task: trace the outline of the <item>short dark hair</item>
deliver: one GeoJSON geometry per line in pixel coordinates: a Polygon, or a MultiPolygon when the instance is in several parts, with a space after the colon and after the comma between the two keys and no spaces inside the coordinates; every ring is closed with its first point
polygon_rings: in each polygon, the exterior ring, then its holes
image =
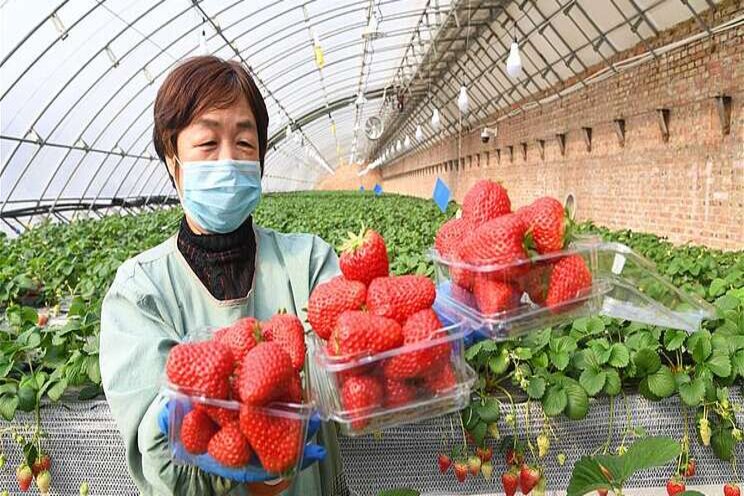
{"type": "Polygon", "coordinates": [[[259,146],[259,156],[262,172],[267,145],[267,136],[269,120],[267,109],[263,98],[253,79],[245,68],[238,61],[224,60],[215,56],[198,56],[187,59],[179,65],[168,75],[158,91],[154,106],[153,142],[158,157],[164,162],[166,156],[172,157],[176,154],[178,134],[196,118],[205,112],[217,108],[224,108],[234,103],[241,97],[245,98],[255,117],[259,146]]]}

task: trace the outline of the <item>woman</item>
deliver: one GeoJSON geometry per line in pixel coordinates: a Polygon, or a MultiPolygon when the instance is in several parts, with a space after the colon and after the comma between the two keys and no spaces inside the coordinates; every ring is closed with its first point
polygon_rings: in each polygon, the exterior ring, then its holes
{"type": "MultiPolygon", "coordinates": [[[[160,394],[166,357],[171,347],[201,328],[223,326],[247,315],[266,320],[282,307],[306,320],[302,310],[313,287],[338,273],[338,261],[332,248],[316,236],[301,234],[282,234],[253,225],[251,215],[259,201],[267,142],[268,114],[262,96],[248,72],[237,63],[210,56],[190,58],[170,73],[158,92],[154,107],[154,144],[159,158],[165,162],[185,213],[177,235],[122,264],[103,302],[100,344],[100,360],[104,390],[126,445],[129,470],[143,495],[277,494],[288,481],[242,484],[219,477],[193,466],[175,466],[170,459],[166,437],[158,427],[158,417],[166,402],[160,394]]],[[[318,464],[302,472],[293,492],[305,495],[321,494],[318,464]]],[[[332,474],[333,469],[327,463],[319,469],[332,474]]]]}

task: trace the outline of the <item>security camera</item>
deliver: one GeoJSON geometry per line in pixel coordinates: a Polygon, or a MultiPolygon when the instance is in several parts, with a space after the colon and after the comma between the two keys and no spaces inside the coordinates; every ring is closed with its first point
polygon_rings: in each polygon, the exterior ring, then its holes
{"type": "Polygon", "coordinates": [[[489,141],[491,136],[496,136],[497,134],[497,128],[493,127],[495,128],[484,127],[481,132],[480,136],[482,143],[487,144],[489,141]]]}

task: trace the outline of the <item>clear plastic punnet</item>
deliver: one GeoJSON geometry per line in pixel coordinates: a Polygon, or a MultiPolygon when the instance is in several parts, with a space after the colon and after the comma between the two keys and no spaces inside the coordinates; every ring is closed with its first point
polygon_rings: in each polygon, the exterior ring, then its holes
{"type": "MultiPolygon", "coordinates": [[[[169,425],[168,434],[170,451],[173,461],[178,464],[196,465],[205,468],[217,469],[220,473],[241,472],[241,477],[253,475],[257,481],[263,478],[291,478],[300,469],[305,446],[308,423],[314,411],[313,405],[275,402],[263,407],[250,407],[233,400],[216,400],[197,394],[190,394],[188,390],[172,385],[167,385],[162,392],[169,401],[169,425]],[[208,417],[230,419],[239,423],[242,431],[248,423],[253,425],[249,428],[256,434],[253,440],[249,439],[249,459],[244,463],[227,465],[218,461],[208,451],[194,450],[191,446],[194,442],[188,439],[192,434],[188,425],[191,420],[189,416],[200,415],[205,412],[208,417]]],[[[220,427],[214,422],[212,439],[218,434],[220,427]]]]}
{"type": "Polygon", "coordinates": [[[582,316],[601,315],[690,332],[698,329],[702,321],[715,317],[714,308],[699,297],[680,290],[656,271],[654,264],[622,244],[600,242],[593,238],[587,238],[571,245],[568,249],[508,264],[494,265],[474,265],[445,259],[432,249],[428,254],[435,264],[438,298],[452,318],[461,318],[475,332],[495,340],[511,339],[531,331],[567,323],[582,316]]]}
{"type": "Polygon", "coordinates": [[[308,348],[314,359],[311,365],[311,384],[315,402],[325,420],[332,420],[338,423],[343,434],[353,436],[374,432],[387,428],[431,418],[460,410],[469,404],[470,391],[476,377],[464,358],[464,338],[469,331],[459,322],[440,329],[432,339],[414,343],[380,353],[337,356],[329,354],[326,342],[313,335],[308,348]]]}

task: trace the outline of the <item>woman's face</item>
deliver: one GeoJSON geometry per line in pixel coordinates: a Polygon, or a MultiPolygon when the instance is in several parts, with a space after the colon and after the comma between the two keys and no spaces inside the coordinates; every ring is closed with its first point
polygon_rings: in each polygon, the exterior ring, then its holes
{"type": "MultiPolygon", "coordinates": [[[[185,128],[180,132],[177,138],[177,157],[181,164],[192,161],[210,161],[231,159],[238,160],[259,160],[259,150],[258,137],[254,115],[246,100],[242,98],[229,107],[210,110],[197,117],[185,128]]],[[[174,157],[168,157],[166,161],[169,171],[175,179],[177,188],[181,191],[182,179],[182,168],[175,163],[174,157]]],[[[204,232],[187,215],[187,221],[194,231],[198,233],[204,232]]]]}

